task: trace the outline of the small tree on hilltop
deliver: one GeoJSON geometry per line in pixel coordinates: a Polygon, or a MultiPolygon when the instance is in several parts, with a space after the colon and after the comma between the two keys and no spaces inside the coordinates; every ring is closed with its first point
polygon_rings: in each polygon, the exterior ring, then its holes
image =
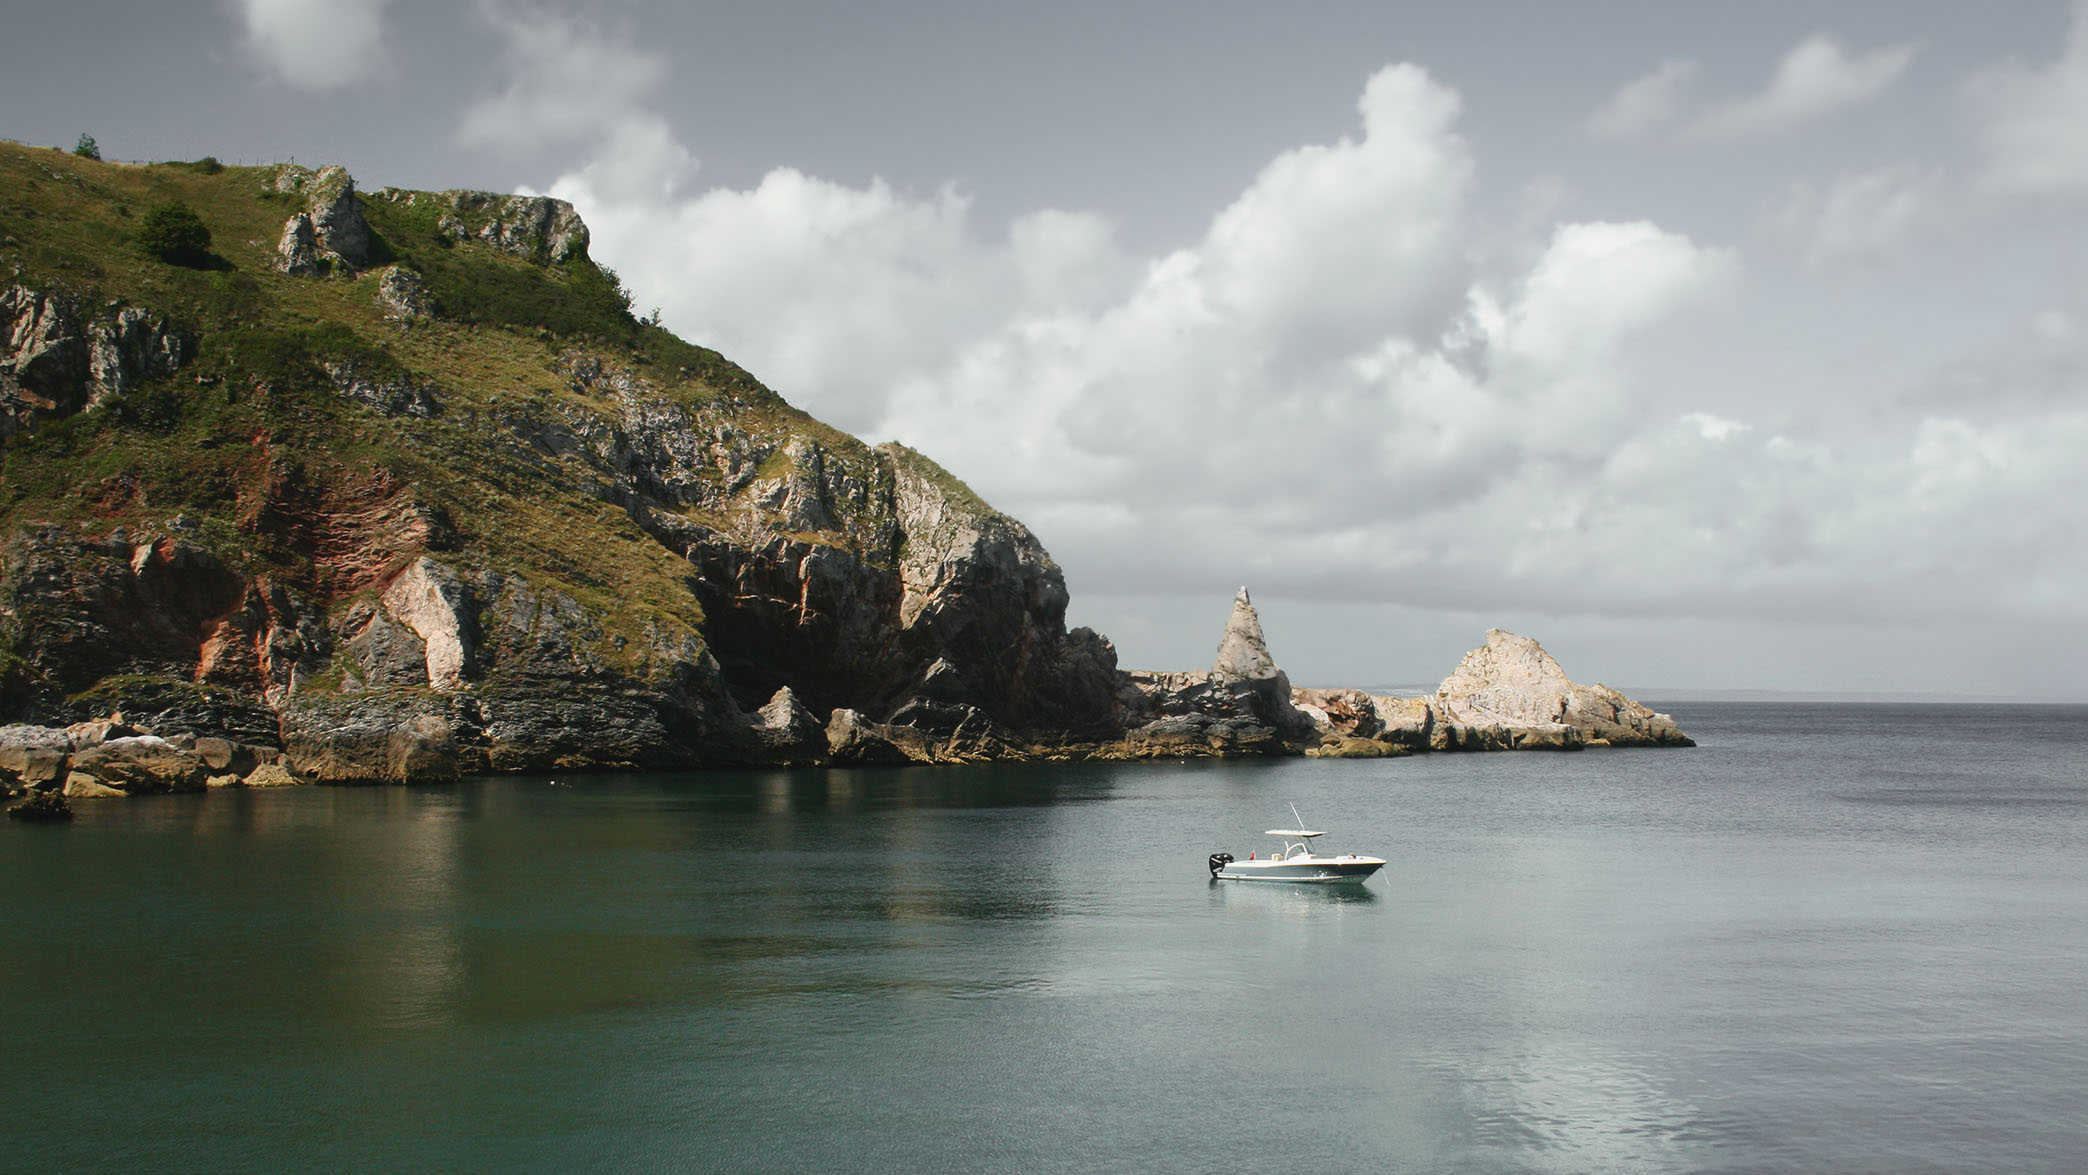
{"type": "Polygon", "coordinates": [[[144,215],[139,232],[139,242],[147,253],[159,259],[173,264],[197,266],[207,259],[211,238],[210,232],[193,210],[179,200],[156,205],[144,215]]]}
{"type": "Polygon", "coordinates": [[[82,133],[79,138],[73,151],[75,155],[93,160],[100,161],[102,157],[95,139],[90,134],[82,133]]]}

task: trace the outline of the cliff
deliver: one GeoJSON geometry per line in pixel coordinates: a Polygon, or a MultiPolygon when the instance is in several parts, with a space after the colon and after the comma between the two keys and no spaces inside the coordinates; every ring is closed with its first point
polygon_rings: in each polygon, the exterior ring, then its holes
{"type": "Polygon", "coordinates": [[[831,713],[853,711],[866,727],[900,726],[913,757],[959,759],[1111,737],[1118,729],[1114,650],[1096,633],[1066,630],[1063,574],[1032,535],[921,455],[894,444],[873,448],[801,414],[728,360],[634,317],[619,281],[588,258],[586,226],[560,201],[469,192],[360,192],[342,169],[109,164],[0,144],[0,585],[0,720],[54,728],[118,713],[135,729],[222,739],[281,757],[297,778],[339,781],[440,779],[471,771],[823,761],[847,749],[826,738],[831,713]],[[206,253],[169,262],[139,245],[145,210],[180,202],[210,230],[206,253]]]}

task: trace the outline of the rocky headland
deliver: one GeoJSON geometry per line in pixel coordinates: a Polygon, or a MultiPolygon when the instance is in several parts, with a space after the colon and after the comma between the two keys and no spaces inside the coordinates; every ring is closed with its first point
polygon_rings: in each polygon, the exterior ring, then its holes
{"type": "Polygon", "coordinates": [[[1209,671],[1125,674],[1102,635],[1065,626],[1065,579],[1037,538],[922,455],[898,445],[868,446],[795,410],[741,369],[634,316],[619,281],[588,258],[586,226],[558,200],[457,191],[359,193],[345,170],[174,164],[124,167],[0,143],[0,306],[0,722],[0,784],[70,798],[293,783],[437,782],[476,772],[1316,753],[1689,744],[1671,722],[1600,686],[1576,686],[1535,643],[1496,632],[1427,700],[1294,688],[1272,658],[1243,589],[1209,671]],[[208,259],[168,263],[131,247],[133,209],[172,200],[193,207],[212,233],[208,259]]]}

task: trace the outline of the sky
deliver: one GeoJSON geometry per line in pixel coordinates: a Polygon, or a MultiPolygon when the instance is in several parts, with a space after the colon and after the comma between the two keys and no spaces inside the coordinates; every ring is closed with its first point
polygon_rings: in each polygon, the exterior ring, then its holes
{"type": "Polygon", "coordinates": [[[920,448],[1034,530],[1066,571],[1075,622],[1111,635],[1127,668],[1208,664],[1238,585],[1251,587],[1275,656],[1299,684],[1387,686],[1433,683],[1494,626],[1537,637],[1575,677],[1645,692],[1764,690],[2088,701],[2088,16],[2070,3],[1250,3],[1074,0],[1048,5],[780,0],[765,4],[272,1],[29,4],[0,3],[0,137],[63,146],[91,132],[108,158],[344,163],[361,185],[541,192],[572,201],[593,230],[593,252],[679,335],[721,350],[799,406],[861,437],[920,448]]]}

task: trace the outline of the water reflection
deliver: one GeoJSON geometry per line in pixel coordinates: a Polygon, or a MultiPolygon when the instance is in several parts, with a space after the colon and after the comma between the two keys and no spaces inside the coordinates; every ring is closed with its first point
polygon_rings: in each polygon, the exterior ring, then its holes
{"type": "Polygon", "coordinates": [[[1248,913],[1300,918],[1311,918],[1352,908],[1375,906],[1382,900],[1373,883],[1311,884],[1291,884],[1261,881],[1224,881],[1213,878],[1207,883],[1215,906],[1229,913],[1248,913]]]}
{"type": "Polygon", "coordinates": [[[1707,1148],[1738,1139],[1745,1125],[1706,1111],[1662,1080],[1648,1057],[1595,1053],[1562,1045],[1522,1055],[1430,1063],[1462,1097],[1470,1144],[1479,1150],[1518,1155],[1530,1170],[1564,1172],[1692,1169],[1707,1148]]]}

